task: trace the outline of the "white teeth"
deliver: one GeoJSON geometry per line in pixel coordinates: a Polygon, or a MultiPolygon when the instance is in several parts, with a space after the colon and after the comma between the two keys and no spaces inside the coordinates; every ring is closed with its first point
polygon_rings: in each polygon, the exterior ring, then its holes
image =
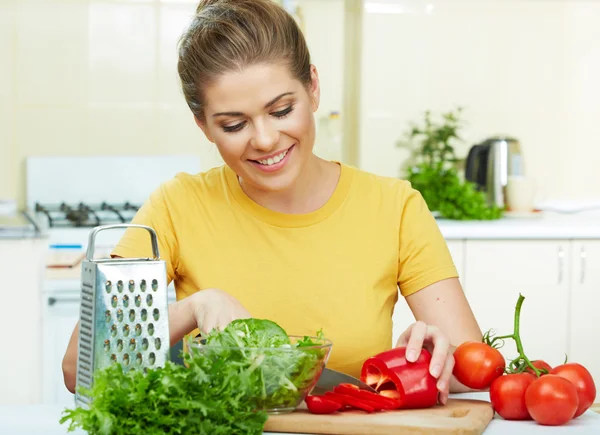
{"type": "Polygon", "coordinates": [[[279,162],[285,157],[288,151],[288,149],[280,154],[272,158],[271,158],[264,160],[257,160],[260,164],[269,166],[279,162]]]}

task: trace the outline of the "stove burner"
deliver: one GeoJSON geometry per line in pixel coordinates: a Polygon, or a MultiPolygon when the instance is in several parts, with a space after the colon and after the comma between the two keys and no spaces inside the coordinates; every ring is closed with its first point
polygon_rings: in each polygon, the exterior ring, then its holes
{"type": "Polygon", "coordinates": [[[139,208],[139,207],[128,202],[121,204],[113,204],[105,202],[98,205],[92,205],[83,203],[75,204],[63,203],[56,205],[35,203],[35,212],[45,215],[48,220],[49,227],[95,227],[101,225],[119,223],[129,223],[139,208]]]}

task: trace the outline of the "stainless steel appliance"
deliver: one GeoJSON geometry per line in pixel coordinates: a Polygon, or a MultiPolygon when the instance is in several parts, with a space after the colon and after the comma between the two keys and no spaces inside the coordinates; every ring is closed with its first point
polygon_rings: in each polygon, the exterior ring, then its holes
{"type": "Polygon", "coordinates": [[[479,189],[486,193],[488,204],[502,207],[506,206],[506,194],[505,190],[509,175],[524,175],[524,170],[522,150],[519,141],[510,137],[493,137],[472,146],[467,156],[465,171],[465,178],[477,185],[479,189]]]}
{"type": "MultiPolygon", "coordinates": [[[[116,361],[124,365],[124,370],[162,367],[169,358],[170,341],[168,318],[167,275],[165,262],[160,260],[157,235],[151,227],[129,224],[98,226],[90,234],[86,258],[82,265],[82,278],[77,368],[77,385],[90,389],[93,383],[95,373],[116,361]],[[146,229],[150,234],[153,253],[153,258],[94,259],[95,236],[104,229],[134,227],[146,229]]],[[[91,398],[78,392],[76,396],[77,405],[86,406],[91,402],[91,398]]]]}

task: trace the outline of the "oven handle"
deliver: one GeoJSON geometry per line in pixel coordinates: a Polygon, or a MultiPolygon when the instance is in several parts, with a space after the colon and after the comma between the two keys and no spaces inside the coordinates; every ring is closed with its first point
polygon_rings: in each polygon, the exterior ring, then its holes
{"type": "Polygon", "coordinates": [[[59,302],[64,303],[78,303],[80,302],[80,298],[76,297],[49,297],[48,300],[48,306],[52,306],[59,302]]]}

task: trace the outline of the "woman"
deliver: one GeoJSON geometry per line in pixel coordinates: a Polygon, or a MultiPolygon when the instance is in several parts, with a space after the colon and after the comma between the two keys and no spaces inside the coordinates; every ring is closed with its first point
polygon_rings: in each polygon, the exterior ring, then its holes
{"type": "MultiPolygon", "coordinates": [[[[180,45],[178,68],[185,97],[198,126],[219,151],[226,165],[197,175],[180,174],[154,192],[132,222],[153,227],[158,233],[161,256],[167,263],[168,281],[175,280],[178,302],[169,307],[172,345],[186,334],[223,327],[236,318],[255,317],[273,319],[293,335],[315,334],[320,328],[334,344],[328,366],[358,376],[363,360],[392,346],[392,314],[399,290],[417,319],[401,336],[397,344],[409,347],[409,359],[416,359],[424,345],[432,350],[431,373],[437,378],[441,402],[446,403],[448,393],[468,390],[452,378],[453,348],[465,340],[481,340],[481,333],[457,279],[457,273],[444,240],[421,195],[405,181],[373,175],[339,163],[322,160],[312,153],[315,137],[314,113],[319,105],[319,79],[303,37],[293,18],[271,0],[201,0],[194,18],[180,45]]],[[[113,253],[119,257],[149,256],[147,233],[129,228],[113,253]]],[[[63,362],[66,386],[74,391],[77,338],[76,326],[63,362]]]]}

